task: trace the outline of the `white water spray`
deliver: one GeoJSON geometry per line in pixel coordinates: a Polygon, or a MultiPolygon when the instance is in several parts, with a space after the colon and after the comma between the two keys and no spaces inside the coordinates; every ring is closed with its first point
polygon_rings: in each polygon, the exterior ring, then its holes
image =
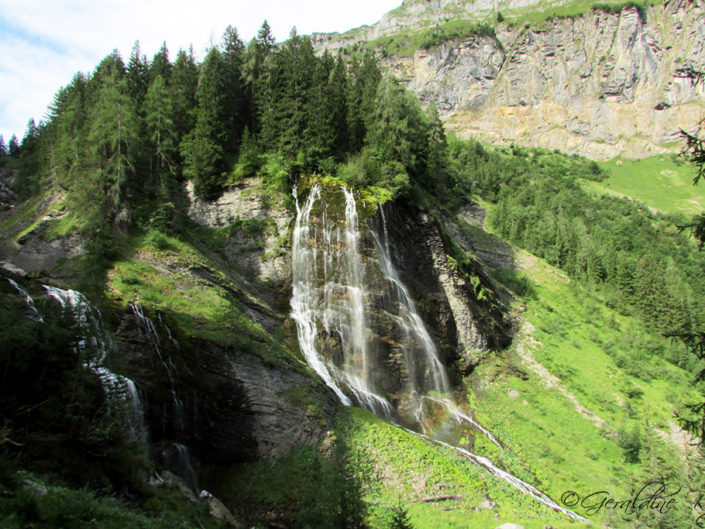
{"type": "Polygon", "coordinates": [[[100,311],[90,303],[82,293],[71,289],[66,290],[51,286],[44,285],[47,294],[58,301],[62,308],[70,310],[80,329],[80,339],[77,345],[77,353],[87,353],[91,355],[83,365],[97,375],[108,398],[123,402],[130,402],[130,425],[133,436],[136,440],[144,444],[147,440],[147,430],[145,425],[143,407],[136,387],[133,381],[127,377],[115,373],[105,366],[104,362],[111,347],[111,342],[102,324],[102,319],[100,311]]]}
{"type": "Polygon", "coordinates": [[[18,292],[22,296],[32,312],[32,320],[43,323],[44,321],[42,317],[38,311],[30,294],[16,282],[12,278],[7,278],[7,280],[18,292]]]}

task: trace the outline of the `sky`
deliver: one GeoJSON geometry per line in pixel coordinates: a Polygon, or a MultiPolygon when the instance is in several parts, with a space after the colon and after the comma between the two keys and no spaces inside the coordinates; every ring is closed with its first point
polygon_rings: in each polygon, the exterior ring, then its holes
{"type": "Polygon", "coordinates": [[[57,89],[68,84],[76,72],[92,72],[101,59],[117,48],[127,63],[135,41],[139,40],[141,52],[151,59],[165,41],[172,61],[180,48],[187,49],[192,45],[197,58],[202,59],[207,48],[219,42],[228,24],[235,26],[245,43],[255,36],[263,21],[267,20],[277,41],[286,40],[293,25],[299,34],[336,31],[340,32],[377,21],[387,12],[401,4],[401,0],[192,0],[188,2],[174,0],[0,0],[0,130],[6,145],[14,132],[21,141],[30,117],[40,122],[57,89]]]}

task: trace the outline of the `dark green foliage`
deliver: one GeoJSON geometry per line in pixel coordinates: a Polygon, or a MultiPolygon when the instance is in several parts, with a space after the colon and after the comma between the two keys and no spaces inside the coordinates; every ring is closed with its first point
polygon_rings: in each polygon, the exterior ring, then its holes
{"type": "Polygon", "coordinates": [[[177,143],[180,144],[183,138],[192,128],[194,123],[193,112],[195,105],[195,98],[198,81],[198,71],[192,48],[189,53],[180,50],[174,65],[169,86],[170,97],[173,102],[174,108],[174,122],[177,139],[177,143]]]}
{"type": "MultiPolygon", "coordinates": [[[[216,198],[228,184],[264,171],[264,160],[277,160],[273,179],[285,181],[281,193],[303,173],[342,174],[347,182],[386,187],[394,194],[408,193],[412,188],[439,196],[449,192],[453,185],[446,141],[438,112],[432,108],[427,115],[413,96],[392,80],[383,81],[376,63],[370,56],[345,62],[344,57],[316,56],[309,38],[292,33],[288,41],[277,48],[266,20],[256,38],[246,47],[233,26],[226,28],[221,46],[211,49],[199,66],[190,52],[180,51],[173,65],[165,44],[149,63],[136,43],[126,67],[116,50],[105,58],[90,76],[79,74],[55,96],[46,126],[34,127],[24,143],[26,179],[20,179],[24,197],[55,184],[67,191],[70,205],[81,204],[77,227],[86,237],[93,237],[97,226],[110,226],[123,232],[163,209],[161,201],[173,211],[182,177],[192,181],[197,195],[208,200],[216,198]]],[[[15,139],[10,146],[10,157],[19,157],[20,147],[15,139]]]]}
{"type": "Polygon", "coordinates": [[[183,175],[194,181],[197,194],[205,199],[213,199],[218,195],[224,182],[223,174],[226,167],[224,145],[228,136],[226,126],[226,108],[227,80],[225,68],[221,54],[217,49],[213,47],[206,57],[201,69],[196,97],[197,105],[195,114],[196,122],[194,129],[185,137],[181,145],[181,152],[184,159],[183,175]]]}
{"type": "Polygon", "coordinates": [[[17,147],[13,166],[17,171],[12,187],[14,192],[22,199],[29,197],[37,193],[40,189],[39,172],[41,153],[41,146],[40,139],[42,123],[39,128],[36,125],[34,119],[30,119],[27,125],[27,129],[20,145],[17,147]]]}
{"type": "MultiPolygon", "coordinates": [[[[129,95],[127,82],[122,73],[116,73],[102,79],[95,95],[95,102],[88,117],[91,123],[87,138],[90,145],[89,158],[92,169],[92,183],[97,186],[97,190],[103,202],[99,217],[111,219],[118,213],[129,192],[132,177],[135,173],[135,167],[139,138],[139,122],[134,104],[129,95]]],[[[84,185],[91,185],[87,180],[84,185]]]]}
{"type": "Polygon", "coordinates": [[[9,142],[8,153],[12,157],[18,157],[20,152],[20,148],[19,141],[14,133],[11,137],[9,142]]]}
{"type": "Polygon", "coordinates": [[[409,518],[408,512],[401,502],[391,508],[392,513],[390,522],[388,526],[389,529],[413,529],[413,525],[409,518]]]}
{"type": "Polygon", "coordinates": [[[160,184],[166,176],[177,176],[179,162],[178,155],[178,133],[176,127],[176,109],[164,77],[156,75],[147,92],[144,105],[145,123],[153,155],[150,165],[160,184]]]}
{"type": "MultiPolygon", "coordinates": [[[[28,479],[26,474],[14,473],[10,488],[4,490],[4,497],[0,499],[0,529],[90,529],[98,527],[102,529],[119,529],[130,527],[145,529],[165,529],[198,527],[204,529],[224,529],[231,526],[225,522],[218,521],[209,514],[207,504],[203,503],[194,504],[186,500],[179,492],[165,488],[153,490],[138,498],[132,497],[130,501],[110,495],[103,491],[99,494],[85,488],[76,489],[60,484],[52,484],[33,476],[28,479]],[[29,480],[33,485],[24,485],[23,480],[29,480]]],[[[4,482],[5,487],[11,483],[4,482]]]]}
{"type": "Polygon", "coordinates": [[[169,62],[168,51],[165,41],[159,51],[155,54],[149,67],[149,81],[152,82],[160,75],[167,83],[169,81],[171,76],[173,65],[169,62]]]}
{"type": "Polygon", "coordinates": [[[623,451],[625,461],[629,463],[637,463],[641,460],[639,455],[641,448],[641,433],[638,425],[634,425],[632,428],[623,430],[619,432],[618,442],[623,451]]]}
{"type": "Polygon", "coordinates": [[[139,40],[133,46],[130,58],[128,62],[127,71],[127,84],[130,97],[137,106],[141,105],[146,93],[148,84],[148,73],[149,67],[146,56],[141,54],[139,40]]]}
{"type": "Polygon", "coordinates": [[[243,512],[252,517],[251,523],[257,522],[257,512],[265,508],[270,513],[275,505],[280,520],[288,527],[294,528],[349,529],[362,529],[368,526],[366,522],[368,506],[363,500],[364,486],[370,479],[369,468],[361,454],[352,451],[339,437],[325,454],[313,447],[302,445],[296,446],[275,462],[259,462],[250,464],[231,478],[219,468],[213,478],[216,494],[232,503],[240,506],[243,512]]]}

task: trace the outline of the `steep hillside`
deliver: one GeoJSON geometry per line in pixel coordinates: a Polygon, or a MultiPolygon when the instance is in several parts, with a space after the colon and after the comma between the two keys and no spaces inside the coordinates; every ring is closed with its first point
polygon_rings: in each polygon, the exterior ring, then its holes
{"type": "Polygon", "coordinates": [[[531,5],[521,11],[468,2],[410,2],[385,16],[375,27],[337,36],[314,35],[320,49],[345,47],[352,50],[366,47],[375,50],[385,65],[426,103],[435,102],[449,127],[461,135],[498,143],[519,143],[579,153],[597,159],[608,159],[620,154],[632,159],[675,150],[680,130],[698,131],[705,89],[683,74],[686,68],[704,70],[705,11],[697,4],[682,0],[644,7],[609,2],[592,9],[587,4],[555,6],[531,5]],[[505,22],[496,22],[497,8],[503,13],[505,22]],[[569,6],[574,5],[577,13],[570,13],[569,6]]]}
{"type": "MultiPolygon", "coordinates": [[[[703,448],[679,426],[688,419],[696,436],[705,386],[695,378],[703,359],[673,337],[705,330],[705,256],[673,217],[616,195],[604,166],[588,158],[518,145],[494,146],[446,135],[436,105],[425,110],[413,94],[382,74],[372,57],[316,55],[309,38],[296,36],[278,47],[266,26],[247,48],[231,26],[201,64],[183,50],[172,65],[165,47],[150,62],[135,52],[127,65],[116,52],[58,92],[47,122],[31,128],[19,148],[0,156],[0,520],[1,529],[100,526],[410,529],[450,527],[533,529],[580,527],[686,529],[701,515],[703,448]]],[[[531,47],[575,26],[598,44],[589,20],[613,24],[614,49],[625,49],[648,25],[640,8],[620,6],[520,29],[504,23],[516,55],[482,20],[385,37],[389,65],[419,40],[437,53],[461,44],[488,87],[476,108],[537,108],[539,79],[527,85],[535,60],[557,57],[576,42],[537,52],[531,47]],[[471,54],[473,43],[483,46],[488,57],[471,54]]],[[[592,82],[616,109],[642,103],[638,76],[624,81],[617,68],[583,77],[537,62],[536,70],[565,75],[568,85],[592,82]]],[[[407,2],[397,16],[429,8],[467,4],[407,2]]],[[[674,14],[686,21],[697,18],[700,7],[679,4],[674,14]]],[[[645,58],[638,75],[659,71],[645,58]]],[[[428,84],[442,83],[442,70],[431,71],[428,84]]],[[[475,77],[454,69],[457,83],[475,77]]]]}

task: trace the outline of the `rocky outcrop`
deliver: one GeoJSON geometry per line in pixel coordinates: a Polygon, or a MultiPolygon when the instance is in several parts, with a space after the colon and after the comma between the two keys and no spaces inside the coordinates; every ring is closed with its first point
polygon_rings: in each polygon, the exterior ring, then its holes
{"type": "Polygon", "coordinates": [[[443,212],[437,211],[436,215],[443,228],[447,232],[451,239],[461,246],[463,250],[477,257],[482,264],[490,269],[498,269],[511,270],[515,268],[513,248],[502,239],[485,231],[486,210],[478,204],[473,202],[469,202],[460,207],[454,218],[452,218],[443,212]]]}
{"type": "MultiPolygon", "coordinates": [[[[498,11],[508,14],[536,4],[535,0],[404,0],[401,6],[387,13],[377,22],[370,26],[365,25],[342,34],[336,33],[314,33],[311,37],[314,45],[334,51],[361,41],[370,41],[378,38],[397,34],[401,32],[412,31],[441,24],[452,21],[465,20],[476,22],[485,22],[490,16],[498,11]]],[[[551,5],[559,6],[571,0],[554,0],[551,5]]]]}
{"type": "Polygon", "coordinates": [[[54,277],[61,277],[67,273],[61,266],[69,261],[85,253],[86,240],[75,232],[62,237],[51,236],[49,231],[52,224],[61,220],[68,213],[59,207],[62,197],[53,197],[33,205],[27,203],[17,208],[13,205],[1,214],[0,218],[8,228],[0,234],[0,260],[5,262],[26,272],[51,272],[54,277]]]}
{"type": "Polygon", "coordinates": [[[193,186],[190,182],[186,188],[189,201],[188,213],[191,219],[199,224],[217,229],[227,229],[227,237],[223,252],[229,264],[235,267],[245,278],[266,286],[265,290],[280,291],[288,288],[290,277],[290,227],[294,217],[292,213],[284,207],[280,200],[267,196],[262,178],[252,177],[227,190],[216,201],[208,202],[199,199],[194,192],[193,186]]]}
{"type": "MultiPolygon", "coordinates": [[[[435,101],[448,126],[460,134],[495,143],[512,142],[578,153],[597,159],[608,159],[620,154],[634,158],[678,150],[679,130],[697,131],[705,106],[705,84],[698,84],[684,74],[686,68],[705,71],[705,9],[696,2],[677,0],[641,10],[630,6],[617,13],[595,10],[573,17],[554,18],[529,26],[496,24],[496,36],[473,36],[461,41],[451,41],[429,50],[417,50],[410,56],[388,56],[382,61],[425,102],[435,101]]],[[[358,30],[340,38],[371,39],[378,32],[394,32],[402,28],[443,23],[448,16],[471,18],[475,15],[462,12],[466,5],[482,11],[482,6],[468,1],[408,2],[400,10],[404,16],[392,11],[380,21],[380,29],[364,33],[358,30]],[[391,20],[407,21],[394,25],[391,20]]],[[[319,38],[316,43],[322,48],[338,41],[319,38]]]]}

